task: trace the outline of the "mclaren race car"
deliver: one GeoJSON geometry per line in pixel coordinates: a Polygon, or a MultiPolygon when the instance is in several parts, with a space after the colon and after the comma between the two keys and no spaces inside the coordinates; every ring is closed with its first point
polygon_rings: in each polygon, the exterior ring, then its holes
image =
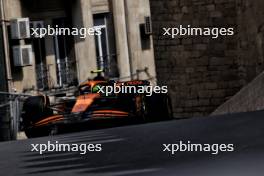
{"type": "Polygon", "coordinates": [[[72,128],[80,124],[85,127],[89,128],[88,124],[105,122],[110,119],[115,120],[129,119],[142,122],[150,121],[165,120],[172,118],[171,104],[168,94],[152,94],[152,96],[148,96],[143,93],[114,93],[106,95],[102,90],[102,87],[112,86],[117,84],[124,86],[128,85],[131,86],[146,86],[150,85],[149,81],[137,81],[119,82],[96,79],[94,80],[85,82],[78,87],[77,95],[71,98],[63,98],[58,102],[54,103],[50,103],[50,97],[43,95],[33,96],[26,99],[23,105],[22,122],[23,129],[29,138],[34,137],[46,136],[54,133],[58,133],[58,129],[64,128],[65,126],[69,126],[72,128]]]}

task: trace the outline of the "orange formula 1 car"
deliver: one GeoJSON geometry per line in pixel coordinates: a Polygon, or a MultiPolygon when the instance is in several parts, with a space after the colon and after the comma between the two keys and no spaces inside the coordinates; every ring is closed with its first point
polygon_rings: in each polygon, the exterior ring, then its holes
{"type": "Polygon", "coordinates": [[[147,86],[151,84],[147,81],[131,81],[127,82],[101,81],[88,81],[78,86],[78,96],[71,98],[65,98],[56,103],[51,105],[50,101],[48,96],[32,96],[25,100],[23,107],[22,119],[23,121],[22,125],[28,138],[35,137],[45,136],[53,133],[57,133],[58,128],[62,128],[65,126],[73,127],[77,124],[82,124],[85,128],[85,125],[90,123],[95,122],[119,119],[129,119],[143,121],[165,120],[172,117],[170,100],[167,94],[152,94],[152,96],[148,96],[144,93],[114,93],[106,95],[101,91],[102,87],[113,86],[113,84],[118,85],[126,86],[126,85],[138,87],[139,86],[147,86]]]}

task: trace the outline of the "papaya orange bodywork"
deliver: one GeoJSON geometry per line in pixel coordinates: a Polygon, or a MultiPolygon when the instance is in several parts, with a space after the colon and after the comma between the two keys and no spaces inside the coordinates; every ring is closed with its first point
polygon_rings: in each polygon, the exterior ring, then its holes
{"type": "Polygon", "coordinates": [[[79,96],[77,100],[75,105],[74,106],[72,110],[72,113],[76,113],[85,112],[89,106],[93,103],[96,98],[100,97],[100,95],[98,94],[85,94],[87,95],[83,95],[79,96]]]}
{"type": "Polygon", "coordinates": [[[56,122],[62,120],[63,120],[63,116],[61,115],[54,115],[56,116],[52,116],[44,119],[36,123],[35,126],[41,126],[49,124],[51,122],[56,122]]]}

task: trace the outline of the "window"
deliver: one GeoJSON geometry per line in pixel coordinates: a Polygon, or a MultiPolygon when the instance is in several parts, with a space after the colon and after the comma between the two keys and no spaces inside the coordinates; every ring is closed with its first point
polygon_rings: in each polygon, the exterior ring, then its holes
{"type": "Polygon", "coordinates": [[[103,70],[104,70],[106,78],[107,77],[117,77],[118,75],[116,59],[115,48],[115,42],[113,28],[113,24],[111,18],[109,14],[98,14],[94,15],[94,28],[96,29],[100,29],[102,34],[100,35],[96,35],[95,37],[96,51],[97,61],[97,65],[98,69],[103,70]]]}
{"type": "MultiPolygon", "coordinates": [[[[48,69],[46,63],[46,56],[45,43],[45,39],[43,38],[39,38],[36,36],[32,36],[33,46],[33,48],[35,56],[35,67],[36,71],[37,87],[39,89],[48,89],[49,87],[48,69]]],[[[33,21],[30,23],[30,27],[33,28],[40,28],[44,27],[44,22],[42,21],[33,21]]]]}
{"type": "MultiPolygon", "coordinates": [[[[70,48],[73,42],[71,36],[65,35],[55,35],[54,38],[54,45],[56,61],[57,75],[57,83],[60,87],[64,86],[68,86],[74,84],[75,77],[75,73],[74,69],[75,61],[74,63],[73,58],[70,57],[70,48]]],[[[53,24],[54,28],[55,26],[59,28],[69,28],[70,24],[68,19],[66,18],[59,18],[53,20],[53,24]]]]}

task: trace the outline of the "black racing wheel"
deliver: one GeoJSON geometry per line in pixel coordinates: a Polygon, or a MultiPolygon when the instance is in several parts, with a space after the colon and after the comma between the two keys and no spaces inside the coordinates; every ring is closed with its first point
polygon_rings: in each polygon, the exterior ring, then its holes
{"type": "Polygon", "coordinates": [[[31,129],[31,126],[35,123],[45,118],[45,117],[52,116],[53,114],[53,110],[49,108],[50,104],[49,99],[47,96],[33,96],[26,99],[23,105],[22,115],[23,125],[27,136],[30,137],[35,137],[42,136],[42,134],[43,132],[36,130],[31,129]]]}

